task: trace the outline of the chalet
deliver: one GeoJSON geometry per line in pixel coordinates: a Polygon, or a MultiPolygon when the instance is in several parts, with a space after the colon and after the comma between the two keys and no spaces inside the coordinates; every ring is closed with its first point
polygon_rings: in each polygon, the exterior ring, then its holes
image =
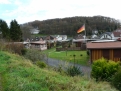
{"type": "Polygon", "coordinates": [[[121,42],[117,41],[109,40],[111,41],[96,41],[87,43],[87,45],[86,45],[88,50],[90,50],[90,61],[92,62],[103,57],[106,59],[116,61],[121,61],[121,42]]]}
{"type": "Polygon", "coordinates": [[[33,49],[42,50],[46,50],[47,49],[47,45],[45,41],[32,41],[34,42],[30,42],[31,46],[30,48],[33,49]]]}

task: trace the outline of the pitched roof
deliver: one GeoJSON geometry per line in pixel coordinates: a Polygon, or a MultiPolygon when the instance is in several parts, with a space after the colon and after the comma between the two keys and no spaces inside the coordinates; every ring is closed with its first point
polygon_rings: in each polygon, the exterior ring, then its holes
{"type": "Polygon", "coordinates": [[[114,49],[118,48],[121,48],[121,42],[90,42],[88,43],[87,44],[87,49],[109,49],[116,48],[114,49]]]}
{"type": "Polygon", "coordinates": [[[45,40],[53,40],[55,37],[51,35],[47,36],[46,36],[45,40]]]}
{"type": "Polygon", "coordinates": [[[112,32],[106,32],[100,35],[101,38],[104,34],[110,35],[109,36],[113,37],[111,36],[112,32]]]}

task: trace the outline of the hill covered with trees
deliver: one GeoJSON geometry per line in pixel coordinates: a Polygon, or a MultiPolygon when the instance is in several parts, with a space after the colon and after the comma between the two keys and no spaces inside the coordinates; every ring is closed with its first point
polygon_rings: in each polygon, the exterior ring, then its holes
{"type": "Polygon", "coordinates": [[[85,24],[85,26],[87,34],[88,35],[92,34],[92,31],[97,30],[98,30],[99,35],[100,34],[106,31],[110,32],[116,30],[118,28],[120,28],[120,22],[117,20],[113,18],[101,16],[85,17],[87,16],[75,16],[75,17],[59,18],[46,20],[40,21],[36,20],[32,22],[29,22],[22,25],[28,26],[27,25],[34,27],[34,28],[38,28],[40,30],[40,34],[62,34],[71,35],[75,35],[77,34],[77,30],[84,24],[85,24]]]}

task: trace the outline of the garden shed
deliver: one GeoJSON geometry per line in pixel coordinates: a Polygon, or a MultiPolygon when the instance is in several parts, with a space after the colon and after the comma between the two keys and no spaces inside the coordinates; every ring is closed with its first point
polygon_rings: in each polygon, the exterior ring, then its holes
{"type": "Polygon", "coordinates": [[[121,42],[119,41],[96,41],[92,42],[87,43],[87,45],[86,45],[88,50],[90,51],[90,61],[93,62],[95,60],[99,59],[103,57],[106,59],[116,61],[121,61],[121,42]]]}

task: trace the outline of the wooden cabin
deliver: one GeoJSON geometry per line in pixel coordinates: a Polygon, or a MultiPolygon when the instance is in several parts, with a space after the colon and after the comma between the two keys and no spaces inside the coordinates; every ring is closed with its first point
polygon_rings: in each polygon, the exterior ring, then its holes
{"type": "Polygon", "coordinates": [[[96,42],[90,42],[86,44],[88,45],[86,45],[88,50],[90,50],[90,59],[91,63],[95,60],[99,59],[103,57],[106,59],[116,61],[121,61],[121,42],[117,41],[107,42],[98,42],[94,41],[96,42]]]}
{"type": "Polygon", "coordinates": [[[33,41],[35,42],[30,42],[31,46],[30,48],[33,49],[42,50],[46,50],[47,49],[47,45],[45,41],[33,41]]]}

